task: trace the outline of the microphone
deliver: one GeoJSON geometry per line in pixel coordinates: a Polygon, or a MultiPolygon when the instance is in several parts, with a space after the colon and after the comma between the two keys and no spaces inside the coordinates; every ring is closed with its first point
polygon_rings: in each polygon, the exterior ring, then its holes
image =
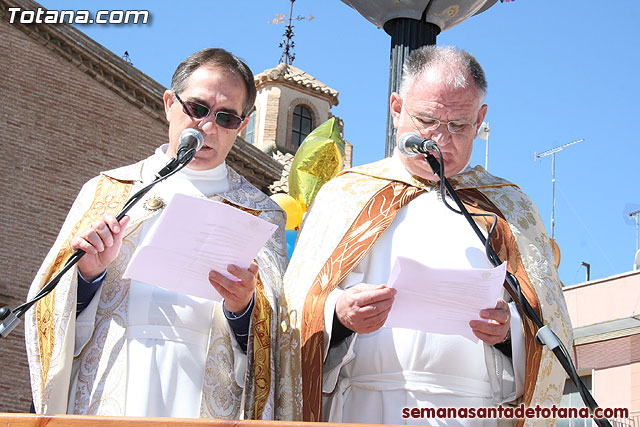
{"type": "Polygon", "coordinates": [[[161,178],[169,174],[181,165],[189,163],[193,158],[196,152],[202,148],[203,144],[203,137],[200,131],[192,128],[187,128],[180,133],[179,140],[179,146],[176,154],[176,158],[172,158],[167,165],[166,165],[156,174],[156,178],[161,178]]]}
{"type": "Polygon", "coordinates": [[[179,146],[177,152],[177,156],[178,162],[182,163],[187,152],[194,149],[194,154],[203,147],[203,137],[200,131],[192,128],[187,128],[181,132],[179,139],[179,146]]]}
{"type": "Polygon", "coordinates": [[[419,154],[425,154],[436,149],[436,143],[430,139],[424,138],[414,132],[407,132],[402,134],[398,141],[398,148],[402,154],[409,157],[413,157],[419,154]]]}

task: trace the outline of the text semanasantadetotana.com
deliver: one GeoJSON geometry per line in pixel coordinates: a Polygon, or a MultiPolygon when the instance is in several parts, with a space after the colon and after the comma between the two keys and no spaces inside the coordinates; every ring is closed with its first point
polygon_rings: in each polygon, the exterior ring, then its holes
{"type": "Polygon", "coordinates": [[[465,419],[476,418],[480,419],[499,418],[511,419],[534,418],[551,419],[558,418],[562,419],[571,418],[629,418],[629,410],[626,408],[596,408],[592,415],[588,408],[562,407],[558,407],[554,405],[550,407],[542,407],[538,405],[534,407],[526,407],[522,404],[516,407],[506,406],[469,408],[461,407],[420,408],[416,407],[410,408],[406,407],[402,409],[402,418],[437,418],[441,419],[448,418],[460,418],[465,419]]]}

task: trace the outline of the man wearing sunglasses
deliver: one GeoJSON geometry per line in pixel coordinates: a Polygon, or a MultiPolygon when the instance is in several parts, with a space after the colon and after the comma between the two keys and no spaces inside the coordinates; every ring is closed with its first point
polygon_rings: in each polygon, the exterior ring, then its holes
{"type": "Polygon", "coordinates": [[[273,202],[224,163],[254,103],[256,92],[253,75],[246,64],[224,49],[203,49],[180,63],[163,98],[169,129],[169,141],[148,158],[136,164],[102,173],[84,186],[64,224],[61,233],[32,284],[31,295],[54,274],[72,250],[81,249],[87,252],[74,269],[65,275],[53,295],[29,312],[26,322],[26,334],[35,410],[39,413],[56,413],[174,417],[241,418],[274,418],[275,399],[275,370],[276,299],[287,260],[284,233],[284,212],[273,202]],[[144,238],[172,195],[179,193],[221,201],[275,223],[280,226],[248,269],[229,265],[232,280],[213,270],[204,278],[224,297],[223,303],[209,301],[121,277],[136,247],[144,238]],[[189,127],[201,131],[205,143],[186,168],[155,186],[119,223],[114,217],[128,197],[153,180],[155,174],[177,154],[180,134],[189,127]]]}
{"type": "MultiPolygon", "coordinates": [[[[491,269],[484,247],[462,215],[447,209],[442,200],[456,206],[450,197],[440,192],[439,179],[421,154],[414,156],[396,151],[391,158],[344,172],[321,188],[305,220],[284,280],[286,298],[294,331],[301,336],[300,353],[293,358],[289,366],[300,375],[294,391],[303,397],[302,419],[357,423],[480,426],[498,425],[497,419],[465,418],[440,413],[432,414],[421,409],[492,407],[523,402],[527,406],[559,404],[565,375],[555,357],[535,343],[532,326],[513,301],[518,299],[504,291],[494,306],[483,308],[472,321],[463,325],[466,333],[477,341],[458,335],[437,333],[418,323],[411,328],[384,327],[391,309],[401,302],[410,306],[422,298],[387,287],[390,272],[398,256],[409,258],[433,268],[462,269],[491,269]]],[[[490,242],[518,279],[531,303],[567,346],[570,341],[570,327],[549,240],[534,205],[515,185],[487,173],[482,167],[470,168],[473,141],[488,109],[483,102],[487,85],[483,69],[470,54],[452,47],[430,46],[414,51],[406,61],[399,93],[391,94],[390,109],[399,138],[409,131],[436,142],[441,151],[446,175],[470,211],[495,214],[499,222],[490,242]]],[[[494,221],[485,215],[476,221],[488,232],[494,221]]],[[[427,287],[429,278],[414,277],[417,282],[427,287]]],[[[455,302],[454,291],[448,296],[437,295],[455,302]]]]}

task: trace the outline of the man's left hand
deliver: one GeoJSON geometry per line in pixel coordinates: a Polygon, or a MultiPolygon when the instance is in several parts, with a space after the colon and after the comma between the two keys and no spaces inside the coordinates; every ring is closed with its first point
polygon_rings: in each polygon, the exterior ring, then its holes
{"type": "Polygon", "coordinates": [[[209,274],[209,280],[212,285],[220,294],[224,299],[224,304],[227,310],[236,315],[241,315],[247,308],[251,300],[254,293],[257,281],[258,267],[257,263],[253,262],[246,270],[234,265],[229,265],[226,270],[239,280],[232,280],[217,272],[212,270],[209,274]]]}
{"type": "Polygon", "coordinates": [[[489,309],[484,309],[480,311],[480,317],[487,320],[473,320],[469,322],[471,329],[478,338],[490,345],[494,345],[504,342],[508,335],[510,328],[511,313],[508,303],[502,299],[498,299],[495,308],[489,309]]]}

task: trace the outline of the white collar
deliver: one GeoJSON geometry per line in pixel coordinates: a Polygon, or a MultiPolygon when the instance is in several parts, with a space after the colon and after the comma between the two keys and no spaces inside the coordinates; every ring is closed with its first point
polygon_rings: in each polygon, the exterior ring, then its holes
{"type": "MultiPolygon", "coordinates": [[[[224,160],[221,164],[211,169],[205,170],[193,170],[188,168],[188,166],[180,170],[176,175],[189,180],[219,180],[226,179],[227,175],[227,170],[226,163],[224,160]]],[[[164,144],[156,149],[154,157],[157,157],[161,163],[165,164],[172,159],[166,154],[169,144],[164,144]]]]}

